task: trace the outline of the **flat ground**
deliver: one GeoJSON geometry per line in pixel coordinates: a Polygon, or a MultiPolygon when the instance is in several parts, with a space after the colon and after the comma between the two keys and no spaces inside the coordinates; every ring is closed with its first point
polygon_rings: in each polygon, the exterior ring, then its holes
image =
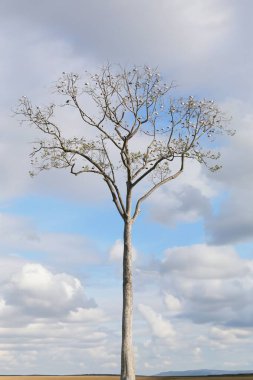
{"type": "MultiPolygon", "coordinates": [[[[0,380],[119,380],[119,376],[101,375],[95,376],[97,375],[73,376],[0,376],[0,380]]],[[[182,377],[176,376],[178,377],[170,376],[137,376],[137,380],[253,380],[253,374],[246,374],[244,375],[232,375],[212,376],[182,377]]]]}

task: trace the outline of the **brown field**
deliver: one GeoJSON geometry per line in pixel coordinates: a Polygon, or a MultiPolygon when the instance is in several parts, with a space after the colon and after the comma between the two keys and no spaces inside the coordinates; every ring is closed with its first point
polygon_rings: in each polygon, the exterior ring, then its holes
{"type": "MultiPolygon", "coordinates": [[[[0,380],[119,380],[119,375],[86,375],[64,376],[47,376],[39,375],[41,376],[36,375],[26,376],[0,376],[0,380]]],[[[181,376],[137,376],[138,380],[194,380],[192,379],[199,380],[215,380],[253,380],[253,374],[244,374],[240,375],[231,375],[209,376],[196,376],[198,377],[190,376],[185,377],[181,376]]]]}

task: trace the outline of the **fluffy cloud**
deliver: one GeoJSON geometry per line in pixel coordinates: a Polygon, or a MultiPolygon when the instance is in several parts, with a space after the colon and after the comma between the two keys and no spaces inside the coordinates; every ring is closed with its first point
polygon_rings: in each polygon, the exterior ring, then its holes
{"type": "MultiPolygon", "coordinates": [[[[64,356],[66,360],[65,364],[68,372],[75,357],[79,357],[82,351],[92,349],[96,351],[96,347],[105,347],[107,341],[108,329],[106,325],[108,318],[103,310],[97,306],[94,300],[87,298],[84,288],[79,279],[65,273],[54,273],[40,264],[30,263],[24,263],[18,270],[14,269],[2,285],[0,295],[0,318],[1,322],[0,335],[0,362],[4,372],[12,371],[20,373],[22,369],[28,372],[34,372],[35,368],[43,373],[47,372],[54,373],[54,364],[59,368],[59,364],[64,356]]],[[[88,350],[86,356],[95,367],[96,358],[88,350]]],[[[113,358],[115,347],[113,341],[111,356],[107,357],[108,361],[113,358]]],[[[87,364],[80,360],[80,372],[82,367],[88,369],[87,364]]],[[[72,372],[78,370],[73,368],[72,372]]]]}
{"type": "Polygon", "coordinates": [[[236,128],[236,135],[233,137],[228,145],[222,148],[222,153],[223,169],[215,176],[218,186],[227,192],[227,197],[225,197],[221,205],[220,211],[214,215],[207,218],[206,223],[206,229],[209,236],[210,243],[215,244],[228,244],[240,242],[252,241],[253,237],[252,226],[253,204],[252,198],[253,190],[253,166],[251,158],[253,143],[253,115],[251,111],[251,105],[243,103],[237,100],[231,100],[224,105],[224,109],[226,109],[228,114],[233,115],[233,121],[230,128],[236,128]]]}
{"type": "Polygon", "coordinates": [[[164,319],[161,314],[156,312],[149,306],[143,304],[139,304],[138,307],[139,310],[148,323],[151,329],[152,333],[155,337],[170,340],[175,337],[175,331],[173,327],[169,321],[164,319]]]}
{"type": "MultiPolygon", "coordinates": [[[[119,3],[115,0],[111,0],[103,7],[99,2],[95,1],[88,7],[78,0],[76,4],[75,22],[71,22],[68,17],[69,5],[67,1],[55,2],[53,6],[47,1],[41,4],[32,5],[26,1],[22,8],[17,1],[5,4],[5,15],[11,16],[15,22],[18,15],[19,22],[25,29],[31,27],[41,31],[46,25],[48,38],[57,31],[57,35],[72,45],[76,54],[84,51],[89,56],[97,57],[101,61],[105,61],[109,56],[112,61],[129,62],[129,56],[136,62],[149,62],[155,66],[159,61],[165,67],[178,72],[178,76],[187,81],[193,76],[192,80],[203,80],[206,76],[202,67],[208,64],[209,58],[220,54],[224,45],[227,41],[228,34],[233,33],[232,26],[236,10],[233,5],[228,6],[227,1],[206,1],[205,6],[198,0],[186,5],[184,1],[161,1],[158,7],[151,2],[147,3],[142,0],[137,4],[132,0],[126,3],[119,3]],[[141,28],[139,20],[145,7],[145,17],[142,21],[141,28]],[[195,72],[194,67],[198,60],[199,70],[195,72]],[[114,15],[114,24],[109,22],[111,15],[114,15]],[[27,7],[29,7],[29,23],[28,20],[27,7]],[[114,31],[120,29],[120,36],[114,31]],[[51,11],[49,16],[47,11],[49,7],[51,11]],[[150,24],[154,32],[150,33],[150,24]],[[61,6],[61,14],[57,11],[61,6]],[[189,67],[186,74],[185,66],[189,67]],[[128,27],[131,19],[131,28],[128,27]],[[189,75],[190,69],[193,75],[189,75]],[[73,34],[76,38],[72,39],[73,34]]],[[[208,77],[216,78],[218,68],[214,61],[208,77]]],[[[224,56],[223,61],[230,57],[224,56]]]]}
{"type": "Polygon", "coordinates": [[[206,172],[199,163],[188,160],[185,165],[185,171],[176,179],[163,186],[149,198],[148,202],[150,213],[152,219],[169,227],[174,227],[179,223],[190,223],[198,221],[204,218],[208,218],[211,213],[211,206],[210,202],[213,197],[217,195],[217,189],[215,189],[215,184],[211,182],[206,172]]]}
{"type": "Polygon", "coordinates": [[[189,247],[180,247],[168,249],[166,252],[165,258],[161,264],[162,284],[164,291],[170,291],[172,296],[180,299],[181,312],[178,314],[192,320],[196,323],[210,323],[215,322],[222,325],[235,326],[252,326],[252,321],[253,309],[250,302],[250,295],[253,289],[252,272],[253,274],[253,265],[251,260],[241,259],[236,253],[232,247],[212,247],[205,245],[197,245],[189,247]]]}
{"type": "MultiPolygon", "coordinates": [[[[159,371],[168,358],[175,368],[183,363],[177,358],[187,357],[184,369],[189,369],[190,363],[194,363],[203,368],[213,363],[214,367],[227,369],[232,364],[230,358],[237,355],[244,357],[242,366],[237,362],[240,368],[250,368],[250,359],[247,353],[251,351],[253,330],[252,319],[253,311],[250,299],[253,289],[252,275],[253,267],[252,260],[241,259],[232,246],[209,246],[205,244],[184,247],[170,248],[166,250],[164,258],[160,263],[160,278],[154,272],[152,278],[150,270],[154,271],[159,268],[159,261],[151,262],[150,267],[140,269],[144,283],[160,285],[160,295],[151,292],[153,288],[149,288],[150,301],[153,307],[141,304],[137,307],[146,321],[149,328],[144,330],[140,330],[144,345],[143,352],[146,352],[148,347],[149,354],[144,354],[146,361],[155,374],[157,359],[160,365],[159,371]],[[170,344],[166,347],[168,340],[165,336],[170,332],[170,326],[176,334],[170,338],[170,344]],[[163,296],[163,304],[158,302],[163,296]],[[151,337],[147,331],[152,331],[151,337]]],[[[137,302],[148,297],[147,293],[138,295],[137,302]]],[[[168,370],[169,366],[164,364],[164,369],[168,370]]]]}
{"type": "Polygon", "coordinates": [[[210,330],[209,336],[212,340],[213,344],[218,345],[219,345],[223,348],[225,348],[231,345],[232,344],[238,344],[243,341],[248,341],[250,337],[251,339],[252,337],[252,331],[246,329],[226,328],[216,327],[212,327],[210,330]]]}
{"type": "MultiPolygon", "coordinates": [[[[88,322],[96,320],[98,320],[101,322],[106,320],[107,319],[102,309],[96,308],[90,308],[78,307],[77,309],[73,310],[71,310],[69,314],[67,319],[72,322],[88,322]]],[[[94,307],[94,302],[93,305],[94,307]]]]}
{"type": "Polygon", "coordinates": [[[162,273],[172,272],[188,278],[201,279],[217,279],[238,277],[242,277],[248,274],[251,274],[250,263],[241,259],[240,258],[232,247],[213,247],[202,244],[186,247],[181,247],[169,248],[165,253],[165,258],[162,263],[161,268],[162,273]]]}
{"type": "Polygon", "coordinates": [[[164,302],[166,306],[170,313],[180,313],[182,310],[182,305],[179,299],[173,295],[171,294],[166,293],[164,297],[164,302]]]}
{"type": "Polygon", "coordinates": [[[210,213],[210,206],[208,198],[203,195],[200,190],[190,185],[180,186],[179,184],[177,189],[174,188],[178,185],[173,186],[173,190],[171,190],[169,186],[163,186],[150,202],[151,206],[151,215],[152,219],[170,227],[175,227],[179,223],[188,223],[197,221],[210,213]]]}
{"type": "Polygon", "coordinates": [[[88,300],[84,294],[84,290],[79,280],[71,276],[64,273],[58,274],[54,274],[41,265],[37,264],[27,263],[18,272],[13,274],[7,283],[3,286],[4,300],[3,306],[9,305],[15,309],[20,309],[22,314],[30,315],[38,317],[62,317],[78,307],[96,307],[94,300],[88,300]]]}
{"type": "MultiPolygon", "coordinates": [[[[58,267],[64,267],[67,263],[69,268],[82,263],[90,264],[98,263],[100,260],[98,253],[92,242],[88,239],[78,234],[74,234],[58,232],[50,232],[40,231],[32,219],[5,213],[0,213],[0,247],[1,249],[0,258],[6,261],[8,260],[15,261],[22,261],[22,256],[25,257],[30,253],[35,257],[39,254],[43,254],[44,260],[50,260],[51,264],[56,263],[58,267]]],[[[11,263],[11,267],[15,264],[11,263]]]]}
{"type": "MultiPolygon", "coordinates": [[[[110,247],[109,255],[109,259],[112,261],[118,261],[122,262],[123,256],[123,249],[124,251],[123,241],[119,239],[118,240],[117,239],[111,248],[110,247]]],[[[137,257],[137,252],[135,248],[133,247],[132,246],[132,251],[133,261],[135,261],[137,257]]]]}
{"type": "MultiPolygon", "coordinates": [[[[24,26],[22,34],[22,44],[20,44],[18,27],[21,26],[19,22],[13,22],[15,17],[13,12],[19,4],[12,3],[11,12],[14,17],[8,26],[3,19],[1,27],[0,50],[5,52],[5,58],[1,64],[0,79],[6,89],[0,95],[0,129],[1,133],[0,152],[0,169],[2,181],[2,186],[0,196],[0,201],[5,202],[16,197],[31,194],[53,194],[63,198],[75,193],[77,198],[84,200],[87,196],[91,199],[104,199],[105,196],[103,182],[93,176],[80,176],[76,178],[65,171],[56,171],[48,173],[42,180],[41,176],[32,181],[28,173],[31,168],[29,154],[32,150],[32,143],[39,137],[35,129],[24,126],[20,127],[20,117],[13,117],[19,99],[22,95],[26,95],[39,105],[48,103],[56,99],[52,92],[52,84],[60,76],[62,71],[82,71],[85,61],[87,70],[94,65],[93,59],[81,58],[74,54],[70,44],[61,39],[46,37],[40,28],[32,29],[28,22],[24,26]],[[19,57],[19,65],[10,66],[10,62],[15,62],[17,53],[19,57]],[[102,189],[94,193],[94,187],[102,189]]],[[[73,134],[80,125],[80,120],[71,112],[71,116],[64,114],[64,120],[60,119],[64,126],[71,124],[71,130],[73,134]]],[[[7,2],[1,14],[8,12],[7,2]]]]}
{"type": "Polygon", "coordinates": [[[152,196],[149,202],[151,209],[151,215],[153,219],[172,228],[179,222],[193,222],[203,219],[209,244],[221,245],[253,241],[252,226],[253,203],[252,199],[253,189],[253,169],[252,160],[250,159],[253,146],[253,117],[250,104],[232,98],[221,106],[229,116],[233,116],[229,127],[236,130],[236,135],[226,140],[222,140],[220,145],[222,169],[216,173],[210,173],[199,165],[190,163],[181,177],[165,186],[152,196]],[[211,204],[215,208],[211,212],[211,204]]]}

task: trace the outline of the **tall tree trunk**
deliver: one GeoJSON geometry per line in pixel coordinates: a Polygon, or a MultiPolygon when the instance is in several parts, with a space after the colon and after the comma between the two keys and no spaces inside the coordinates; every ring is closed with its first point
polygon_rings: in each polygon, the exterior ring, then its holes
{"type": "Polygon", "coordinates": [[[130,219],[126,218],[124,226],[124,244],[123,267],[123,300],[122,323],[122,336],[121,359],[121,380],[135,380],[135,372],[134,357],[132,337],[132,325],[133,303],[132,275],[132,250],[131,237],[132,223],[130,219]]]}

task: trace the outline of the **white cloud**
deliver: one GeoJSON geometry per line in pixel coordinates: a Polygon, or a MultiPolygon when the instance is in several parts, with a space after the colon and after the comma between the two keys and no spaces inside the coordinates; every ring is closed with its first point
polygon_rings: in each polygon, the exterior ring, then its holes
{"type": "Polygon", "coordinates": [[[166,251],[165,258],[161,264],[161,270],[162,280],[161,285],[164,292],[169,292],[175,297],[180,299],[182,309],[179,315],[184,318],[192,320],[196,323],[210,323],[214,322],[222,325],[233,326],[252,326],[252,321],[253,309],[249,300],[253,287],[252,275],[253,267],[252,260],[247,260],[240,258],[232,247],[223,247],[208,246],[203,244],[186,247],[171,248],[166,251]]]}
{"type": "MultiPolygon", "coordinates": [[[[75,55],[71,46],[64,39],[47,37],[40,28],[34,30],[28,22],[22,31],[22,41],[23,45],[21,48],[17,29],[20,24],[16,21],[12,27],[6,25],[1,27],[0,50],[5,52],[4,59],[1,63],[0,77],[1,83],[6,83],[4,94],[0,94],[1,103],[0,129],[2,138],[0,144],[0,168],[2,183],[0,201],[5,202],[17,197],[29,194],[48,194],[63,198],[70,197],[75,194],[76,198],[83,199],[88,198],[98,200],[106,198],[103,182],[93,176],[83,176],[75,177],[65,171],[53,171],[44,176],[42,175],[32,180],[28,173],[31,168],[29,155],[32,150],[32,142],[36,141],[39,135],[34,129],[24,125],[19,126],[21,117],[13,117],[13,110],[17,108],[18,99],[23,95],[31,97],[32,101],[40,105],[55,100],[55,95],[52,95],[52,86],[63,70],[68,71],[83,71],[84,65],[86,69],[93,67],[94,61],[90,58],[75,55]],[[10,66],[10,62],[16,62],[16,55],[19,55],[19,64],[10,66]],[[94,192],[94,188],[102,190],[94,192]]],[[[64,126],[71,124],[71,130],[74,134],[80,126],[80,121],[71,111],[70,116],[63,112],[65,120],[59,119],[64,126]]],[[[61,102],[58,97],[55,103],[61,102]]],[[[11,25],[15,17],[13,13],[11,25]]]]}
{"type": "Polygon", "coordinates": [[[228,145],[222,148],[222,153],[223,169],[215,175],[215,179],[222,190],[227,191],[228,195],[223,201],[221,205],[220,211],[212,216],[210,214],[206,221],[206,229],[209,236],[210,243],[215,244],[230,244],[240,242],[252,241],[253,237],[252,228],[253,200],[252,196],[253,192],[253,164],[250,158],[252,154],[253,144],[253,115],[251,109],[251,104],[234,99],[227,102],[224,106],[228,113],[234,117],[230,127],[236,129],[236,135],[232,138],[228,145]]]}
{"type": "Polygon", "coordinates": [[[194,359],[197,363],[198,362],[202,360],[202,349],[200,347],[196,347],[193,349],[193,353],[194,359]]]}
{"type": "MultiPolygon", "coordinates": [[[[201,1],[195,0],[190,3],[180,0],[167,2],[163,0],[157,5],[151,2],[139,1],[137,5],[133,0],[119,3],[114,0],[109,0],[105,7],[96,1],[89,4],[88,8],[80,1],[76,1],[76,13],[75,22],[68,20],[69,5],[67,1],[55,2],[53,6],[49,1],[34,6],[26,1],[21,8],[19,3],[15,1],[15,7],[6,6],[4,13],[8,19],[11,15],[14,25],[18,19],[22,29],[45,30],[46,36],[49,40],[56,34],[71,44],[75,54],[85,54],[96,58],[103,62],[109,58],[114,62],[129,62],[129,56],[133,62],[147,62],[153,65],[161,64],[167,70],[177,72],[177,78],[182,78],[184,82],[198,83],[206,81],[206,75],[205,66],[210,66],[209,77],[218,82],[217,74],[218,68],[215,59],[211,67],[209,63],[209,59],[221,55],[223,65],[230,58],[229,54],[232,49],[226,41],[233,32],[233,24],[236,11],[234,5],[225,1],[213,1],[207,0],[204,6],[201,1]],[[145,17],[139,25],[143,10],[145,8],[145,17]],[[115,23],[108,22],[113,14],[115,23]],[[61,17],[59,17],[58,9],[61,5],[61,17]],[[25,10],[29,6],[29,18],[25,10]],[[114,31],[120,29],[120,36],[114,31]],[[223,53],[224,46],[227,54],[223,53]],[[47,14],[50,7],[50,16],[47,14]],[[152,33],[149,31],[152,24],[152,33]],[[85,44],[82,42],[85,35],[85,44]],[[131,21],[131,28],[128,27],[131,21]],[[40,17],[36,17],[39,13],[40,17]]],[[[19,33],[16,26],[15,31],[19,33]]]]}
{"type": "Polygon", "coordinates": [[[181,276],[184,275],[185,277],[197,279],[220,279],[237,277],[241,277],[252,274],[252,270],[250,262],[240,259],[233,247],[229,246],[223,247],[208,246],[204,244],[199,244],[190,246],[170,248],[165,251],[165,258],[162,263],[161,267],[162,273],[167,271],[177,273],[181,276]]]}
{"type": "Polygon", "coordinates": [[[9,255],[5,254],[1,254],[3,255],[0,255],[0,284],[5,283],[5,281],[9,279],[12,274],[18,271],[21,266],[25,264],[25,260],[21,258],[11,254],[9,255]]]}
{"type": "Polygon", "coordinates": [[[71,321],[72,322],[85,322],[96,321],[101,323],[102,322],[107,320],[107,318],[105,315],[104,311],[98,308],[89,308],[89,309],[81,307],[79,307],[75,310],[71,310],[67,318],[67,320],[71,321]]]}
{"type": "Polygon", "coordinates": [[[177,179],[173,180],[159,189],[152,195],[148,201],[148,205],[150,209],[151,218],[156,221],[170,227],[174,227],[179,223],[189,223],[198,221],[209,216],[211,212],[211,206],[210,201],[217,194],[217,190],[215,188],[215,183],[212,183],[206,172],[199,163],[188,160],[185,165],[185,170],[177,179]]]}
{"type": "Polygon", "coordinates": [[[178,313],[182,311],[182,305],[179,299],[173,295],[171,294],[166,293],[164,297],[164,302],[170,313],[178,313]]]}
{"type": "Polygon", "coordinates": [[[111,248],[109,252],[109,259],[112,261],[121,261],[122,263],[123,255],[123,249],[124,249],[122,240],[117,239],[111,248]]]}
{"type": "MultiPolygon", "coordinates": [[[[112,247],[110,249],[109,253],[109,257],[110,261],[118,261],[122,262],[123,258],[123,252],[124,248],[123,241],[119,239],[117,240],[116,240],[112,247]]],[[[135,248],[133,246],[132,249],[132,257],[134,262],[137,258],[137,252],[135,248]]]]}
{"type": "Polygon", "coordinates": [[[151,206],[151,215],[152,219],[170,227],[175,227],[179,223],[188,223],[195,222],[199,220],[210,213],[210,206],[208,198],[202,195],[200,190],[196,187],[196,188],[191,185],[180,186],[180,184],[174,186],[170,189],[169,185],[160,189],[150,202],[151,206]]]}
{"type": "Polygon", "coordinates": [[[166,339],[170,340],[175,337],[175,331],[173,327],[169,321],[164,319],[161,314],[160,314],[156,312],[149,306],[143,304],[139,304],[138,307],[139,310],[148,323],[154,336],[159,338],[166,339]]]}
{"type": "Polygon", "coordinates": [[[241,340],[246,340],[252,337],[252,331],[244,329],[228,328],[216,327],[212,327],[210,331],[210,337],[217,342],[227,347],[231,345],[232,344],[239,344],[241,340]]]}
{"type": "MultiPolygon", "coordinates": [[[[71,363],[83,355],[85,349],[96,351],[97,347],[101,357],[103,352],[108,361],[115,357],[115,345],[113,340],[111,344],[111,354],[106,350],[108,335],[111,321],[103,310],[96,306],[95,301],[87,298],[82,284],[78,279],[65,273],[54,273],[40,264],[30,263],[24,263],[18,270],[14,269],[1,287],[0,296],[0,318],[1,322],[0,333],[0,362],[4,373],[14,372],[19,373],[23,371],[30,373],[36,371],[43,373],[47,372],[52,374],[57,372],[56,368],[66,368],[67,373],[71,368],[71,363]],[[59,365],[65,357],[64,367],[59,365]]],[[[87,351],[86,358],[95,370],[98,358],[87,351]]],[[[115,339],[113,331],[110,335],[110,340],[115,339]]],[[[84,367],[86,371],[90,368],[86,362],[84,367]]],[[[79,364],[74,371],[78,371],[79,364]]]]}
{"type": "Polygon", "coordinates": [[[87,300],[82,286],[79,280],[71,276],[64,273],[54,274],[40,264],[27,263],[22,267],[20,271],[12,275],[5,287],[5,298],[8,304],[22,309],[25,314],[45,317],[51,317],[62,316],[70,311],[75,309],[79,306],[90,307],[96,307],[94,300],[87,300]]]}
{"type": "Polygon", "coordinates": [[[5,213],[0,213],[0,246],[2,253],[0,253],[1,260],[5,260],[7,266],[7,260],[11,261],[11,265],[13,265],[14,257],[17,263],[21,262],[28,252],[30,252],[34,254],[43,253],[44,260],[50,260],[51,265],[54,262],[57,266],[66,267],[66,264],[70,268],[71,266],[80,265],[80,263],[92,264],[97,263],[101,260],[99,256],[96,248],[90,240],[83,236],[78,234],[65,233],[61,232],[52,232],[40,231],[32,219],[5,213]]]}
{"type": "MultiPolygon", "coordinates": [[[[229,350],[231,352],[239,350],[239,351],[243,348],[246,352],[252,344],[253,331],[252,328],[238,327],[233,327],[233,328],[225,326],[212,326],[206,331],[206,335],[201,338],[201,342],[199,341],[200,345],[201,343],[204,348],[206,344],[214,350],[218,350],[221,354],[229,350]]],[[[244,361],[244,365],[247,365],[247,358],[245,357],[244,361]]],[[[227,363],[229,363],[229,358],[227,358],[227,363]]],[[[235,357],[235,363],[238,362],[235,357]]],[[[232,367],[231,363],[228,367],[232,367]]]]}

